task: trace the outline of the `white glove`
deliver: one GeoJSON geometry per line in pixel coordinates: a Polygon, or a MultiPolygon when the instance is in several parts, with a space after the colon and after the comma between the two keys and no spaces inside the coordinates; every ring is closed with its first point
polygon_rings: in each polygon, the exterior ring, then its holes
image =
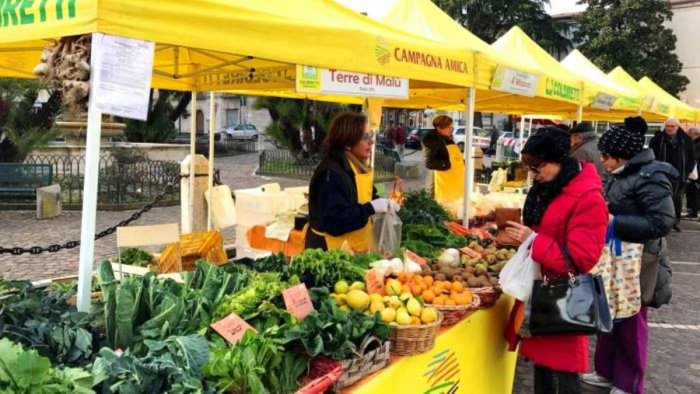
{"type": "Polygon", "coordinates": [[[385,198],[379,198],[372,201],[371,200],[371,204],[376,214],[377,213],[386,213],[390,210],[397,213],[400,207],[396,202],[385,198]]]}

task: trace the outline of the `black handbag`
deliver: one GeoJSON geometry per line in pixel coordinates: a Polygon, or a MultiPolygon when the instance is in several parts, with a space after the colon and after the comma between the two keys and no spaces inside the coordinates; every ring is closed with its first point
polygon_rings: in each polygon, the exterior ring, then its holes
{"type": "Polygon", "coordinates": [[[530,301],[530,309],[529,330],[532,336],[542,335],[575,334],[587,335],[599,333],[607,334],[612,331],[612,322],[601,276],[589,274],[574,275],[573,262],[567,247],[560,244],[561,249],[567,268],[567,277],[550,279],[545,275],[542,280],[535,280],[530,301]]]}

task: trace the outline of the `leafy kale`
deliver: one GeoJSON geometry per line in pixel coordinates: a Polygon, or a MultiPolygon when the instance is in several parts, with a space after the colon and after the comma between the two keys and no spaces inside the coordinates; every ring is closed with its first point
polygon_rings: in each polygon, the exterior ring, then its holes
{"type": "Polygon", "coordinates": [[[325,252],[317,249],[310,249],[293,258],[290,269],[291,273],[298,276],[309,288],[314,287],[333,287],[338,280],[346,280],[350,282],[357,281],[364,281],[365,269],[357,266],[353,263],[350,256],[347,252],[339,250],[334,250],[325,252]]]}

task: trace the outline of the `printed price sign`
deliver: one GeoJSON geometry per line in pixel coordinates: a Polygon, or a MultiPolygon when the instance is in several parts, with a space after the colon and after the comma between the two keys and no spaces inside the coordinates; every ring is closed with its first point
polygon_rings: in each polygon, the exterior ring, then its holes
{"type": "Polygon", "coordinates": [[[365,274],[366,287],[369,294],[379,294],[383,296],[386,295],[386,291],[385,286],[384,277],[383,273],[377,270],[370,270],[365,274]]]}
{"type": "Polygon", "coordinates": [[[314,309],[306,286],[303,283],[283,291],[283,297],[287,310],[298,319],[302,320],[314,309]]]}
{"type": "Polygon", "coordinates": [[[251,330],[255,331],[251,326],[235,313],[232,314],[221,320],[211,325],[214,330],[222,336],[225,340],[231,344],[235,344],[240,341],[247,330],[251,330]]]}

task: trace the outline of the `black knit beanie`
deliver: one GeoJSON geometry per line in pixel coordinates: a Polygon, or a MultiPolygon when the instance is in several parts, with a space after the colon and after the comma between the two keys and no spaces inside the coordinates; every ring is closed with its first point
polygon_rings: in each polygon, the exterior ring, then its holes
{"type": "Polygon", "coordinates": [[[571,143],[569,134],[558,127],[550,126],[539,128],[535,134],[529,137],[525,145],[522,150],[523,154],[531,155],[540,160],[550,162],[563,163],[569,155],[571,148],[571,143]]]}
{"type": "Polygon", "coordinates": [[[609,155],[616,158],[629,160],[644,150],[645,134],[648,129],[647,125],[643,118],[639,117],[630,117],[625,119],[625,124],[612,127],[603,134],[598,143],[598,148],[601,153],[609,155]]]}

